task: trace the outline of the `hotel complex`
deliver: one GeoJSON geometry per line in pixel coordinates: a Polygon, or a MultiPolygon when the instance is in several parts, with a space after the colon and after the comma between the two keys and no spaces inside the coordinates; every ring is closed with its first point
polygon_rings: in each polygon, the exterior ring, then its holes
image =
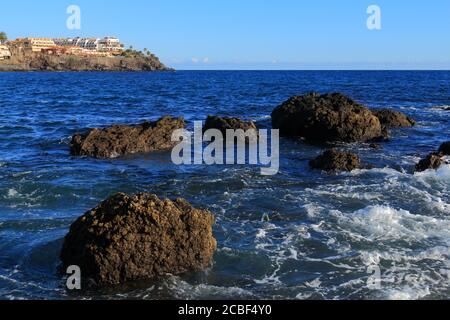
{"type": "MultiPolygon", "coordinates": [[[[124,45],[120,43],[119,39],[114,37],[94,38],[59,38],[55,39],[47,38],[35,38],[30,37],[13,40],[7,43],[9,47],[13,47],[22,50],[33,52],[41,52],[54,55],[67,54],[83,56],[109,56],[118,55],[124,50],[124,45]]],[[[7,54],[2,52],[0,47],[0,60],[3,54],[7,54]]],[[[6,49],[9,52],[8,46],[6,49]]]]}

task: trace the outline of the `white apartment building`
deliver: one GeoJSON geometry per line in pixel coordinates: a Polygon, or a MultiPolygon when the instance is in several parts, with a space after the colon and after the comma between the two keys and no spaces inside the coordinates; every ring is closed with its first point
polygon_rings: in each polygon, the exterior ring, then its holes
{"type": "Polygon", "coordinates": [[[100,49],[100,51],[122,51],[124,46],[121,44],[119,39],[114,37],[105,37],[99,41],[100,49]]]}
{"type": "Polygon", "coordinates": [[[64,38],[54,39],[55,44],[59,46],[79,47],[84,49],[96,51],[107,52],[119,51],[123,50],[123,46],[118,38],[112,37],[106,37],[102,39],[98,38],[83,38],[78,37],[74,38],[64,38]]]}

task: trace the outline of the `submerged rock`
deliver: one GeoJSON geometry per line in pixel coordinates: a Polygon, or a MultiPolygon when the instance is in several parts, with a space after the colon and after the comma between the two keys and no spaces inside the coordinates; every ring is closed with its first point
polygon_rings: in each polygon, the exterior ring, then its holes
{"type": "Polygon", "coordinates": [[[300,96],[292,97],[274,110],[272,114],[272,125],[274,129],[280,129],[280,136],[291,137],[303,137],[309,140],[316,141],[338,141],[349,142],[366,141],[381,137],[383,136],[382,127],[379,120],[369,109],[347,97],[338,93],[321,95],[316,93],[311,93],[304,96],[300,96]]]}
{"type": "Polygon", "coordinates": [[[99,286],[123,284],[127,281],[153,279],[168,274],[180,274],[192,271],[199,271],[209,266],[216,248],[216,241],[212,235],[213,216],[209,211],[196,209],[183,199],[171,200],[161,200],[155,195],[144,193],[131,196],[120,193],[107,199],[97,207],[89,211],[73,223],[63,245],[61,256],[64,267],[75,265],[79,266],[85,280],[92,280],[99,286]]]}
{"type": "Polygon", "coordinates": [[[171,136],[174,130],[184,128],[185,123],[183,118],[173,118],[168,116],[154,122],[147,122],[137,126],[117,125],[103,129],[92,129],[86,134],[77,134],[72,137],[71,146],[71,154],[77,156],[87,156],[104,159],[107,158],[115,158],[124,155],[140,153],[146,153],[156,151],[171,149],[177,143],[171,142],[171,136]]]}
{"type": "Polygon", "coordinates": [[[372,110],[372,113],[379,119],[381,124],[383,128],[393,128],[412,127],[417,123],[406,115],[400,112],[388,109],[381,109],[379,110],[372,110]]]}
{"type": "Polygon", "coordinates": [[[310,161],[310,166],[314,169],[318,169],[330,172],[347,171],[349,172],[355,169],[361,168],[361,163],[360,159],[357,155],[350,153],[346,152],[342,152],[335,149],[331,149],[326,151],[318,157],[310,161]]]}
{"type": "Polygon", "coordinates": [[[436,169],[440,167],[443,163],[442,157],[440,154],[436,153],[430,153],[426,158],[421,160],[416,166],[415,170],[416,172],[420,172],[425,171],[429,169],[436,169]]]}

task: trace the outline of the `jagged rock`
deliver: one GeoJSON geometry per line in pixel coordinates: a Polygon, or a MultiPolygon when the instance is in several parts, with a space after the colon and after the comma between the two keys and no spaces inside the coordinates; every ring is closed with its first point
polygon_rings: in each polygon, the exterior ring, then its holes
{"type": "Polygon", "coordinates": [[[311,93],[304,96],[300,96],[292,97],[274,110],[272,114],[272,125],[274,129],[280,129],[280,135],[287,137],[303,137],[312,141],[339,141],[348,142],[367,141],[372,139],[379,138],[383,136],[382,128],[379,120],[369,109],[347,97],[338,93],[322,95],[315,93],[311,93]]]}
{"type": "Polygon", "coordinates": [[[335,171],[350,171],[361,168],[361,162],[358,156],[354,154],[346,152],[343,152],[333,149],[326,151],[318,157],[310,161],[310,166],[314,169],[319,169],[330,172],[335,171]]]}
{"type": "Polygon", "coordinates": [[[372,113],[379,119],[381,124],[383,128],[393,128],[412,127],[417,123],[415,121],[406,115],[400,112],[388,109],[381,109],[379,110],[372,110],[372,113]]]}
{"type": "Polygon", "coordinates": [[[157,151],[170,149],[176,144],[171,141],[171,136],[174,130],[184,128],[185,123],[183,118],[164,117],[157,121],[153,122],[147,122],[137,126],[117,125],[103,129],[92,129],[86,134],[77,134],[72,137],[71,146],[71,154],[77,156],[88,156],[102,159],[109,158],[115,158],[124,155],[157,151]]]}
{"type": "Polygon", "coordinates": [[[441,155],[446,156],[450,156],[450,141],[446,141],[448,142],[443,143],[440,147],[438,151],[441,155]]]}
{"type": "Polygon", "coordinates": [[[68,234],[65,238],[61,254],[63,266],[77,265],[81,268],[82,279],[92,281],[99,286],[117,285],[136,280],[154,279],[167,274],[182,274],[188,272],[202,270],[210,265],[216,246],[216,241],[212,234],[213,216],[209,211],[193,208],[186,200],[178,199],[174,201],[168,200],[161,200],[155,195],[144,193],[131,196],[120,193],[107,199],[97,207],[89,211],[73,223],[68,234]]]}
{"type": "Polygon", "coordinates": [[[447,163],[443,160],[445,156],[450,156],[450,141],[447,141],[442,144],[439,149],[438,152],[433,152],[429,154],[426,158],[421,160],[416,166],[415,171],[417,172],[421,172],[430,169],[438,169],[442,164],[447,163]]]}
{"type": "Polygon", "coordinates": [[[430,153],[426,158],[421,160],[416,166],[415,170],[416,172],[420,172],[425,171],[429,169],[436,169],[440,167],[443,163],[442,157],[440,154],[436,153],[430,153]]]}

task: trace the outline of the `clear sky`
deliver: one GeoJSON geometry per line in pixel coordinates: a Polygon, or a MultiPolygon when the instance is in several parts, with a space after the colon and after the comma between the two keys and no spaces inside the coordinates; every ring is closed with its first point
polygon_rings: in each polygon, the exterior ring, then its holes
{"type": "Polygon", "coordinates": [[[147,48],[159,56],[164,63],[179,69],[450,69],[450,0],[341,0],[133,0],[124,1],[108,0],[14,0],[2,1],[0,11],[0,30],[7,32],[9,38],[32,36],[54,37],[71,36],[90,36],[99,37],[107,35],[117,36],[126,44],[140,49],[147,48]],[[81,8],[81,30],[70,30],[66,28],[67,7],[73,4],[81,8]],[[366,23],[368,16],[366,9],[373,3],[381,8],[381,30],[368,30],[366,23]]]}

